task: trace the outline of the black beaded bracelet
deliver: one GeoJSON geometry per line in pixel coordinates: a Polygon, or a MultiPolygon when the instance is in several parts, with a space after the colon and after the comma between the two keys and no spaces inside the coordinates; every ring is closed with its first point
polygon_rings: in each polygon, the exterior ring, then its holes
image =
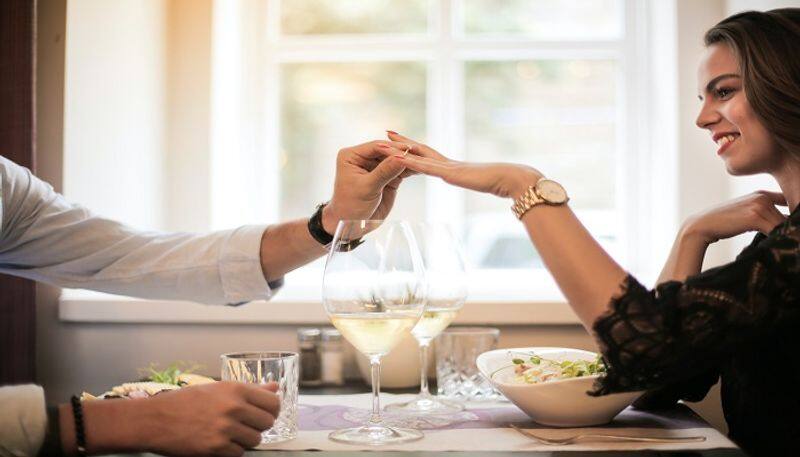
{"type": "Polygon", "coordinates": [[[82,405],[80,399],[74,395],[71,398],[71,403],[74,420],[76,434],[77,454],[82,457],[86,456],[86,439],[84,425],[82,405]]]}

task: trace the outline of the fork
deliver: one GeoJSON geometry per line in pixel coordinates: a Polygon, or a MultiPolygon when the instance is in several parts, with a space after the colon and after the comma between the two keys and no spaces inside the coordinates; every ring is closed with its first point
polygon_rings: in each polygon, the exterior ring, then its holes
{"type": "Polygon", "coordinates": [[[605,439],[629,442],[669,443],[703,442],[707,438],[703,436],[673,437],[641,437],[590,433],[580,434],[565,438],[548,438],[537,435],[529,431],[514,424],[508,424],[514,429],[525,436],[533,439],[545,445],[563,445],[572,444],[580,440],[587,439],[605,439]]]}

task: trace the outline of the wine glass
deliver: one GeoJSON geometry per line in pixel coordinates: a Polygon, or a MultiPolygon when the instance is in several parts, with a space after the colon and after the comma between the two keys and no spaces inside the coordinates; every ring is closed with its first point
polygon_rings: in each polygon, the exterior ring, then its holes
{"type": "Polygon", "coordinates": [[[323,303],[332,323],[355,348],[370,359],[372,379],[372,414],[366,425],[331,432],[328,437],[335,441],[354,444],[383,445],[416,440],[423,437],[422,431],[387,426],[381,419],[379,398],[381,357],[390,352],[398,342],[406,336],[420,319],[425,305],[426,285],[424,266],[412,229],[408,223],[400,221],[355,220],[339,222],[326,264],[323,281],[323,303]]]}
{"type": "Polygon", "coordinates": [[[428,354],[431,341],[443,331],[455,318],[467,297],[467,285],[462,248],[449,226],[441,223],[419,223],[413,225],[414,233],[419,245],[424,264],[428,286],[427,304],[420,320],[414,327],[411,332],[419,344],[420,352],[420,393],[408,402],[388,405],[387,410],[417,414],[449,414],[458,412],[464,409],[463,404],[438,398],[430,395],[427,377],[428,354]]]}

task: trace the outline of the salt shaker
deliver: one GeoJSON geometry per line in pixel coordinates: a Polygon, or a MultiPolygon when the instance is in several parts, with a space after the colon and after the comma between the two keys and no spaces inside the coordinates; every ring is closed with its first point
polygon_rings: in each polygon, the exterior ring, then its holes
{"type": "Polygon", "coordinates": [[[343,369],[343,347],[342,336],[340,332],[334,328],[325,328],[322,330],[320,350],[321,348],[322,383],[326,385],[340,386],[344,384],[343,369]]]}
{"type": "Polygon", "coordinates": [[[299,384],[305,386],[318,386],[322,384],[321,357],[320,349],[321,335],[320,329],[316,328],[298,328],[297,333],[300,357],[300,377],[299,384]]]}

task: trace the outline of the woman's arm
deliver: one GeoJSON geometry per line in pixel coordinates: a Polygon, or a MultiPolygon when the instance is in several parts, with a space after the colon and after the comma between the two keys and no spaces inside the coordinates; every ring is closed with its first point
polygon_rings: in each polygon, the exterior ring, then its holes
{"type": "MultiPolygon", "coordinates": [[[[530,209],[521,219],[529,236],[546,266],[585,327],[590,330],[598,317],[607,311],[612,298],[620,294],[626,271],[607,254],[580,222],[568,205],[553,206],[541,204],[530,209]]],[[[758,192],[725,204],[690,219],[678,237],[662,274],[662,280],[680,280],[699,272],[706,247],[712,242],[751,230],[768,232],[785,218],[775,209],[774,204],[785,203],[782,195],[771,192],[758,192]]],[[[438,177],[451,184],[515,200],[543,176],[538,170],[523,165],[509,164],[482,164],[453,161],[427,146],[416,142],[393,132],[389,132],[389,138],[395,142],[383,149],[389,154],[398,156],[408,169],[438,177]],[[409,147],[410,154],[403,153],[409,147]]]]}
{"type": "MultiPolygon", "coordinates": [[[[770,231],[770,235],[746,249],[734,262],[679,281],[667,281],[650,290],[629,275],[604,252],[583,227],[567,205],[556,206],[536,205],[521,218],[530,237],[570,304],[598,342],[608,364],[608,373],[597,390],[598,394],[621,391],[646,390],[674,383],[703,373],[737,347],[760,337],[779,323],[800,323],[800,308],[794,288],[800,281],[800,215],[772,229],[774,221],[785,220],[773,205],[783,200],[780,194],[760,192],[707,212],[693,228],[716,239],[751,230],[770,231]]],[[[406,138],[393,136],[399,143],[388,149],[387,154],[406,156],[402,160],[408,169],[439,177],[452,184],[509,198],[518,197],[542,175],[529,167],[510,164],[471,164],[449,160],[424,145],[414,143],[409,154],[404,154],[406,138]]],[[[682,276],[699,265],[699,249],[687,247],[680,238],[669,273],[682,276]],[[694,251],[694,257],[685,255],[687,251],[694,251]]]]}
{"type": "Polygon", "coordinates": [[[784,196],[777,192],[759,191],[724,203],[689,218],[682,227],[677,236],[667,261],[657,282],[659,284],[669,281],[684,281],[687,277],[700,273],[707,248],[714,242],[749,231],[757,231],[766,234],[786,219],[775,207],[775,205],[787,205],[784,196]]]}
{"type": "MultiPolygon", "coordinates": [[[[536,205],[522,217],[522,222],[545,265],[551,273],[570,304],[586,328],[590,330],[593,323],[607,308],[609,301],[619,290],[626,273],[599,245],[580,222],[568,205],[555,206],[536,205]]],[[[513,199],[517,198],[541,178],[542,174],[533,168],[510,164],[474,164],[451,161],[432,149],[391,132],[389,138],[399,143],[387,149],[387,153],[399,156],[408,169],[439,177],[449,183],[470,189],[494,194],[498,196],[513,199]],[[405,144],[412,145],[411,154],[403,154],[405,144]]]]}
{"type": "Polygon", "coordinates": [[[679,232],[674,242],[668,258],[657,280],[657,285],[669,281],[683,281],[689,276],[697,274],[701,271],[703,262],[708,245],[702,238],[684,226],[679,232]]]}

